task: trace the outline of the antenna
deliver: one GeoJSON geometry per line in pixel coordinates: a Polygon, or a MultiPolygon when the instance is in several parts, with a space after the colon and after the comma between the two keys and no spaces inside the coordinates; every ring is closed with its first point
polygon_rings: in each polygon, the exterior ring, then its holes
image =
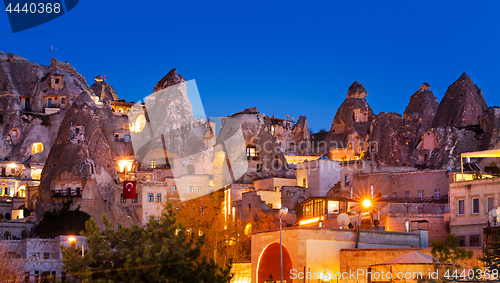
{"type": "Polygon", "coordinates": [[[50,58],[54,58],[54,50],[58,51],[57,50],[57,48],[54,48],[52,45],[51,48],[51,55],[52,57],[50,58]]]}

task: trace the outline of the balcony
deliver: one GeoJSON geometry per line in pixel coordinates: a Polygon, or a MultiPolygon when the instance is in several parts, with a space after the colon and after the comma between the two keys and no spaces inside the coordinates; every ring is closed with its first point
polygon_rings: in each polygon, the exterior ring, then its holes
{"type": "Polygon", "coordinates": [[[51,191],[51,195],[53,198],[56,197],[82,197],[80,188],[76,188],[78,189],[73,189],[57,190],[53,190],[51,191]]]}

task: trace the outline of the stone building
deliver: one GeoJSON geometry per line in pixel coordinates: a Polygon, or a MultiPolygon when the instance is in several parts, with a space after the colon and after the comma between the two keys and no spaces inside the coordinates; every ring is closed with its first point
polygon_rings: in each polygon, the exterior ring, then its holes
{"type": "Polygon", "coordinates": [[[45,278],[52,276],[64,282],[69,278],[63,268],[62,256],[60,246],[69,246],[72,244],[70,240],[76,241],[76,246],[80,248],[83,244],[83,250],[87,248],[85,236],[58,236],[53,239],[41,239],[29,238],[21,240],[4,240],[0,245],[3,248],[7,249],[10,253],[14,253],[19,260],[24,263],[24,278],[26,282],[39,282],[45,278]]]}
{"type": "MultiPolygon", "coordinates": [[[[326,269],[331,270],[335,273],[341,270],[341,265],[340,249],[354,248],[356,231],[349,229],[319,228],[307,227],[283,228],[283,279],[287,282],[304,282],[304,278],[298,278],[298,272],[309,272],[314,276],[315,272],[318,276],[326,269]]],[[[280,235],[279,231],[265,231],[252,234],[252,253],[251,257],[252,269],[252,282],[264,282],[272,276],[273,280],[280,278],[280,235]]],[[[368,230],[361,230],[359,240],[359,248],[412,248],[420,246],[420,235],[412,233],[368,230]]],[[[313,282],[318,282],[319,276],[313,282]]]]}

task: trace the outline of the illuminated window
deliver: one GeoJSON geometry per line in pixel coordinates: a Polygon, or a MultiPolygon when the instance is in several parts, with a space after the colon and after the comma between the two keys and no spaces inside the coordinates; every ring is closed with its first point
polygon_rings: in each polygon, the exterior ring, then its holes
{"type": "Polygon", "coordinates": [[[150,202],[154,202],[154,194],[153,193],[149,193],[148,196],[148,201],[150,202]]]}
{"type": "Polygon", "coordinates": [[[50,259],[50,254],[48,253],[44,253],[44,259],[50,259]]]}
{"type": "Polygon", "coordinates": [[[150,160],[150,168],[157,168],[157,161],[155,158],[154,160],[150,160]]]}
{"type": "Polygon", "coordinates": [[[35,180],[40,180],[41,176],[42,169],[32,169],[31,176],[32,179],[35,180]]]}
{"type": "Polygon", "coordinates": [[[161,199],[161,193],[157,193],[156,197],[156,201],[159,202],[163,201],[161,199]]]}
{"type": "Polygon", "coordinates": [[[302,186],[305,187],[307,187],[307,179],[305,178],[303,178],[302,182],[302,186]]]}
{"type": "Polygon", "coordinates": [[[130,131],[134,133],[138,133],[142,132],[144,128],[146,123],[146,119],[144,115],[140,115],[136,120],[135,122],[130,124],[130,131]]]}
{"type": "Polygon", "coordinates": [[[25,189],[20,189],[19,192],[19,197],[24,198],[26,194],[25,193],[25,189]]]}
{"type": "Polygon", "coordinates": [[[257,155],[256,147],[254,146],[248,146],[246,150],[247,150],[247,159],[250,160],[254,160],[258,158],[258,153],[257,155]]]}
{"type": "Polygon", "coordinates": [[[44,148],[43,144],[40,142],[36,143],[33,143],[32,148],[32,154],[34,154],[38,153],[43,152],[44,148]]]}

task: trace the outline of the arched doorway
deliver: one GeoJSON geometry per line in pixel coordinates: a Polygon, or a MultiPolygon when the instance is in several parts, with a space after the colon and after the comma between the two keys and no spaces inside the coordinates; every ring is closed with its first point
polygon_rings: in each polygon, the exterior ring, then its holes
{"type": "MultiPolygon", "coordinates": [[[[280,281],[280,243],[272,243],[265,248],[261,255],[258,263],[257,276],[257,283],[263,283],[269,280],[280,281]]],[[[282,249],[283,255],[283,280],[287,282],[291,282],[290,273],[291,268],[292,270],[292,262],[289,254],[284,245],[282,249]]]]}

